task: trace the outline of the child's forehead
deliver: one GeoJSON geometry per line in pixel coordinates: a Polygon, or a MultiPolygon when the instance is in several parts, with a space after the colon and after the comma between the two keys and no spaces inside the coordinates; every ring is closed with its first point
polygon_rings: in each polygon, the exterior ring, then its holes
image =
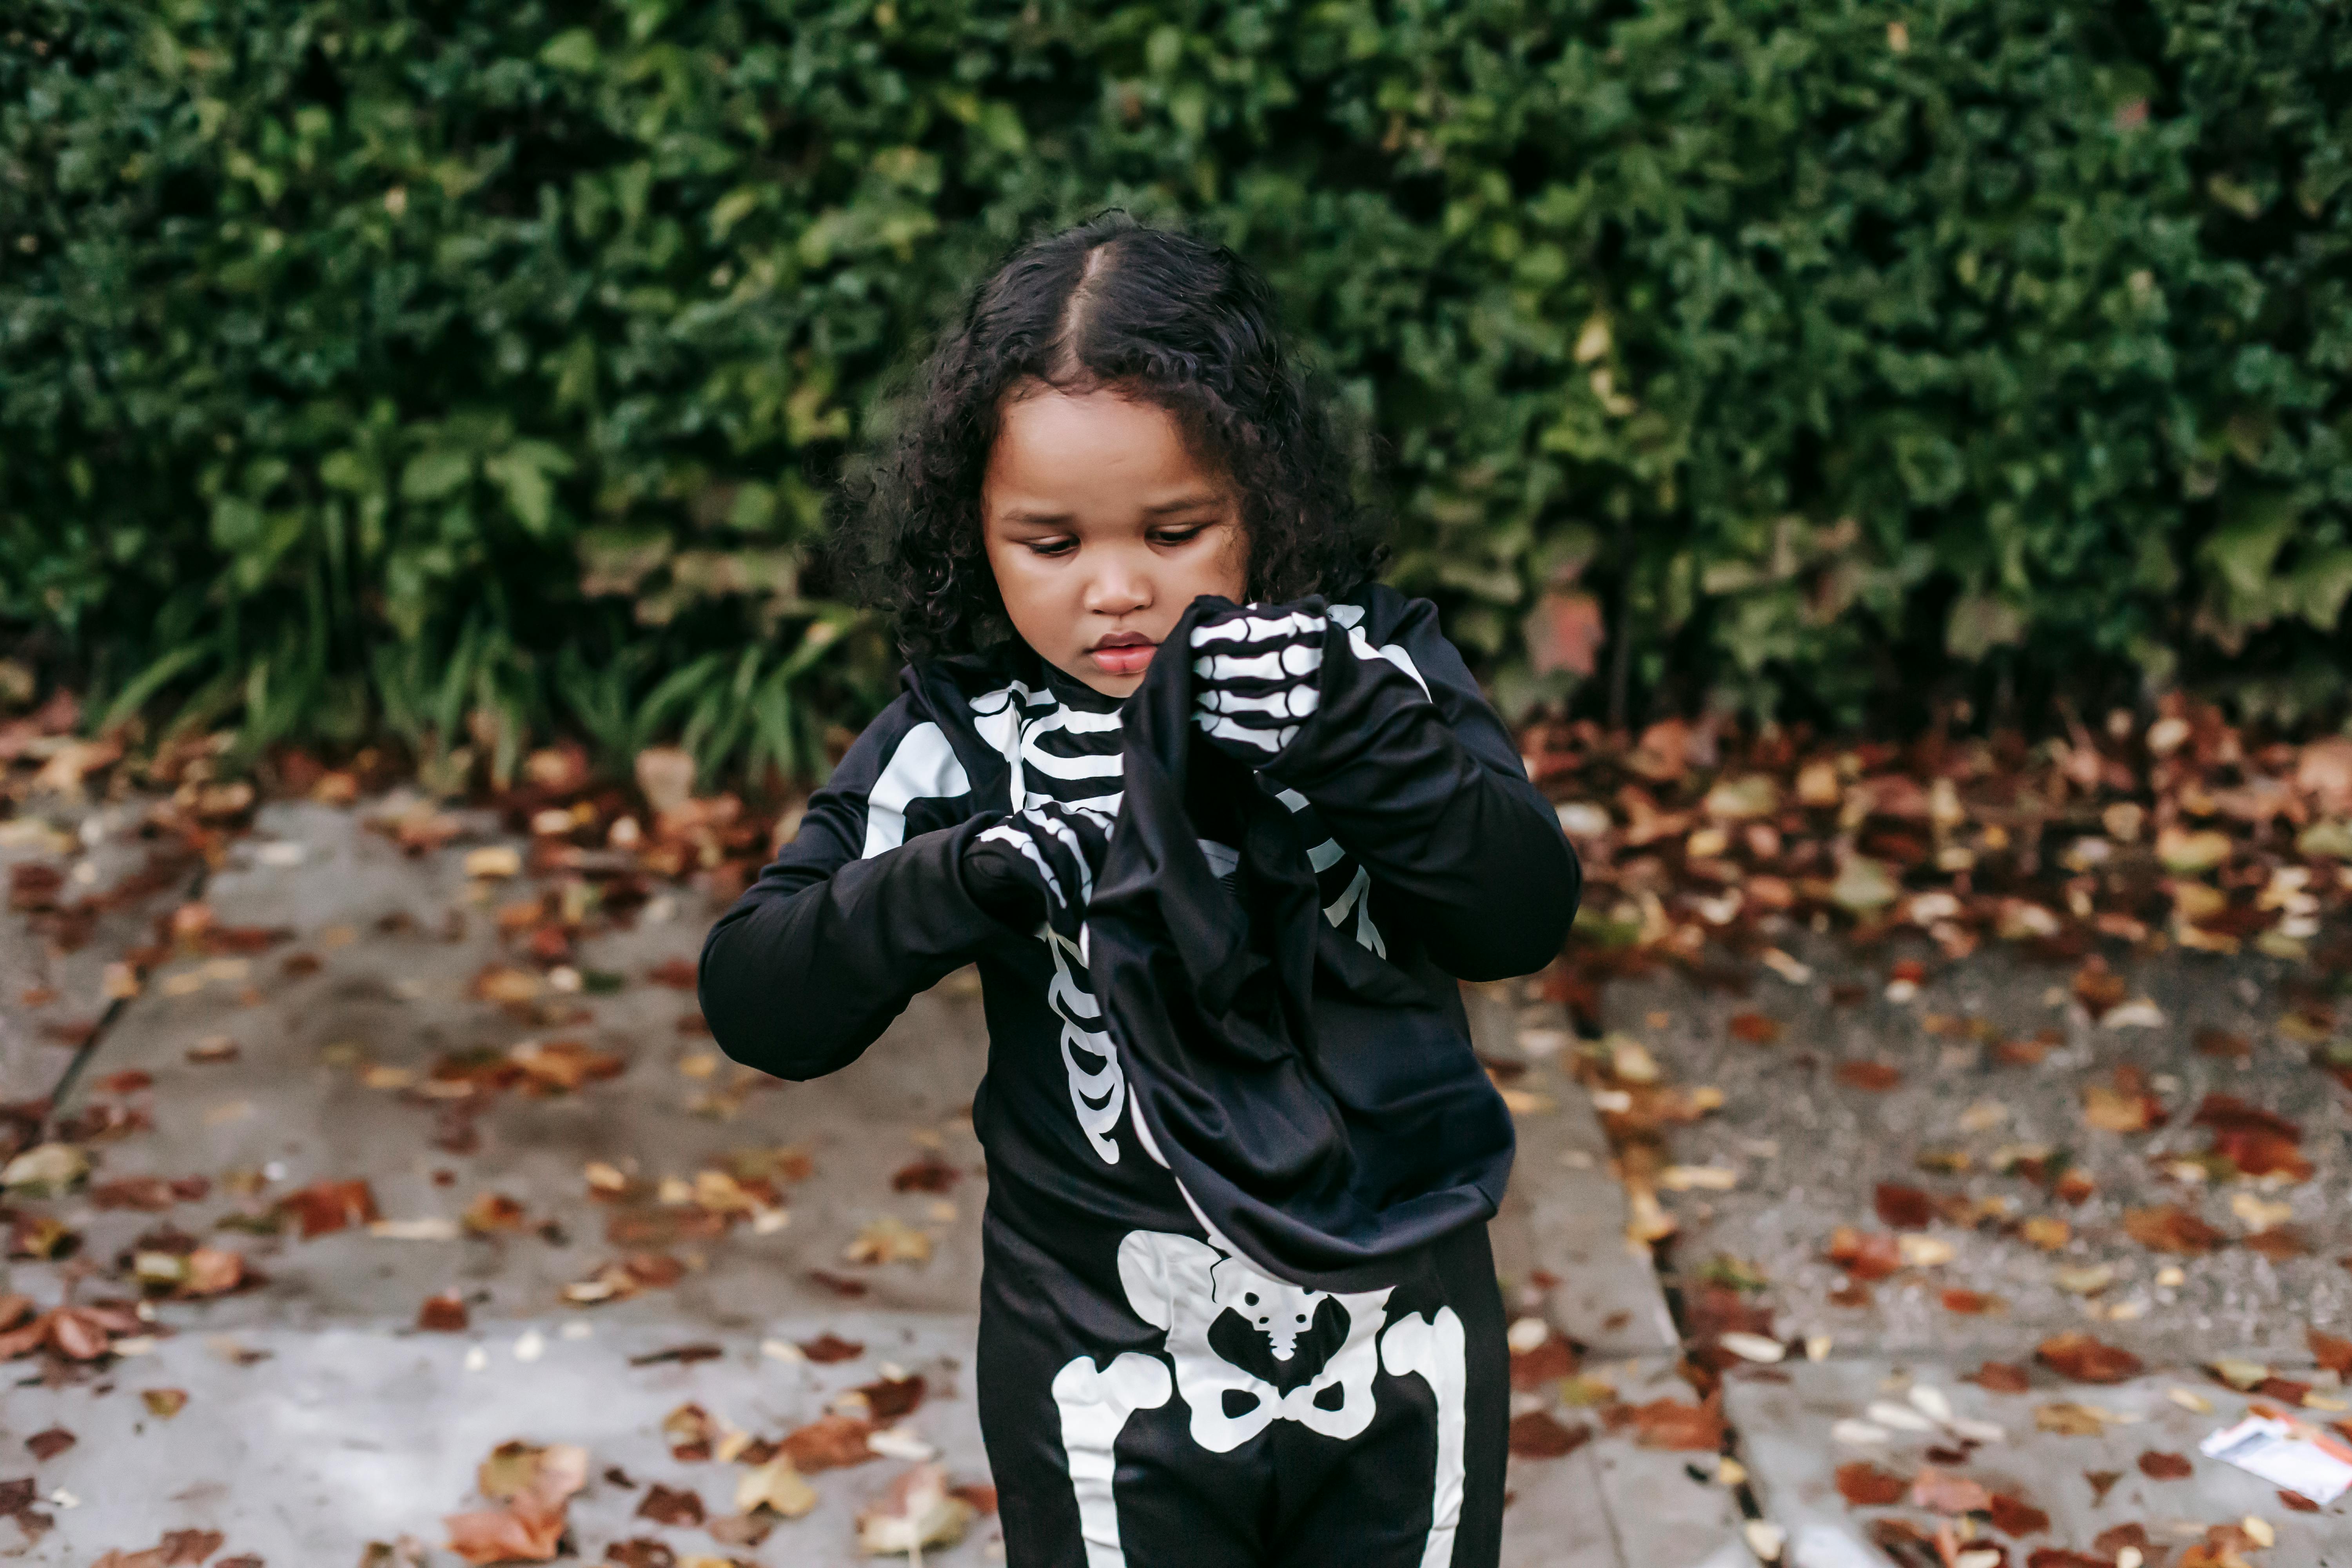
{"type": "Polygon", "coordinates": [[[1214,500],[1224,489],[1214,472],[1201,461],[1172,414],[1153,402],[1108,391],[1071,394],[1048,389],[1007,404],[991,452],[986,478],[992,511],[1066,510],[1115,499],[1123,507],[1147,510],[1214,500]]]}

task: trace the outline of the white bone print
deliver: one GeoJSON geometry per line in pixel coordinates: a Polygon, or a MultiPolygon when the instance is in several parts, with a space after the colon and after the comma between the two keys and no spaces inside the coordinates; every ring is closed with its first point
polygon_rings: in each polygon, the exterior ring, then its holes
{"type": "Polygon", "coordinates": [[[1146,1322],[1164,1330],[1177,1389],[1189,1410],[1191,1436],[1197,1446],[1213,1453],[1230,1453],[1276,1420],[1292,1420],[1328,1438],[1351,1439],[1370,1426],[1374,1411],[1373,1380],[1381,1365],[1375,1343],[1391,1290],[1328,1294],[1348,1321],[1347,1337],[1313,1378],[1287,1393],[1217,1354],[1208,1340],[1211,1327],[1230,1305],[1268,1336],[1269,1350],[1281,1361],[1295,1356],[1297,1341],[1326,1294],[1276,1281],[1243,1259],[1192,1237],[1139,1230],[1123,1238],[1118,1254],[1119,1277],[1131,1309],[1146,1322]],[[1318,1398],[1336,1387],[1341,1395],[1337,1408],[1321,1408],[1318,1398]],[[1238,1394],[1239,1413],[1227,1415],[1227,1394],[1238,1394]]]}
{"type": "Polygon", "coordinates": [[[1451,1308],[1440,1308],[1433,1320],[1409,1314],[1390,1326],[1381,1340],[1381,1363],[1392,1378],[1419,1373],[1430,1386],[1436,1403],[1436,1453],[1432,1495],[1433,1521],[1420,1568],[1449,1568],[1461,1514],[1465,1471],[1465,1459],[1466,1368],[1465,1335],[1463,1324],[1451,1308]]]}
{"type": "Polygon", "coordinates": [[[1117,1355],[1108,1367],[1097,1371],[1091,1357],[1081,1355],[1065,1365],[1053,1380],[1052,1392],[1060,1417],[1062,1441],[1079,1510],[1081,1533],[1087,1568],[1125,1568],[1126,1560],[1119,1534],[1113,1484],[1116,1468],[1115,1443],[1134,1411],[1164,1405],[1172,1388],[1168,1369],[1158,1358],[1136,1352],[1117,1355]]]}

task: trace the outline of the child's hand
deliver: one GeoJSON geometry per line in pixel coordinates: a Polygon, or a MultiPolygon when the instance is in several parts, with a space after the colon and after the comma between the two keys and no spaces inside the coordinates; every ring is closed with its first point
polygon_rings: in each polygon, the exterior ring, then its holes
{"type": "Polygon", "coordinates": [[[995,904],[1008,913],[1042,914],[1056,932],[1076,942],[1105,853],[1114,819],[1107,814],[1048,801],[1031,805],[975,837],[965,855],[966,865],[982,889],[997,890],[995,904]],[[1017,900],[1002,896],[1008,888],[1024,888],[1030,896],[1017,900]]]}
{"type": "Polygon", "coordinates": [[[1213,743],[1238,760],[1255,764],[1266,763],[1291,741],[1301,722],[1316,711],[1327,620],[1318,599],[1296,605],[1251,605],[1203,616],[1193,626],[1191,639],[1195,681],[1194,719],[1213,743]]]}

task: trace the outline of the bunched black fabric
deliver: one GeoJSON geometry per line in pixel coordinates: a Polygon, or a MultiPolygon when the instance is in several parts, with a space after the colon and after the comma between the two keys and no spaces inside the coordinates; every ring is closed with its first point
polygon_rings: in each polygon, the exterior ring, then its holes
{"type": "MultiPolygon", "coordinates": [[[[1151,1142],[1204,1220],[1271,1273],[1323,1289],[1346,1290],[1382,1276],[1386,1265],[1495,1213],[1516,1145],[1509,1115],[1472,1051],[1452,988],[1433,992],[1328,921],[1295,815],[1271,789],[1242,802],[1241,920],[1236,921],[1185,814],[1187,774],[1200,731],[1195,687],[1211,681],[1190,659],[1157,658],[1125,711],[1125,799],[1087,916],[1089,972],[1151,1142]]],[[[1441,721],[1426,699],[1421,723],[1370,722],[1357,733],[1331,732],[1381,704],[1376,688],[1417,679],[1382,657],[1325,659],[1324,702],[1288,736],[1265,775],[1279,784],[1286,769],[1323,784],[1343,752],[1348,773],[1400,786],[1384,807],[1359,787],[1360,809],[1385,819],[1378,845],[1354,835],[1348,841],[1378,872],[1382,850],[1406,849],[1447,812],[1475,812],[1456,793],[1477,793],[1476,763],[1430,744],[1441,721]]],[[[1573,907],[1576,867],[1555,822],[1522,777],[1518,782],[1545,832],[1527,835],[1537,878],[1483,889],[1488,897],[1528,896],[1515,910],[1547,952],[1556,951],[1573,907]]],[[[1204,597],[1179,622],[1167,645],[1190,648],[1195,624],[1231,625],[1234,606],[1204,597]]],[[[1494,865],[1491,848],[1471,863],[1494,865]]]]}

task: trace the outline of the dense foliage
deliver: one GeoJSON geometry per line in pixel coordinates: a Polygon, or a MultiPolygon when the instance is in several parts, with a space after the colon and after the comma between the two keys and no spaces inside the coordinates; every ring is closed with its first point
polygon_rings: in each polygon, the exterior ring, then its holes
{"type": "Polygon", "coordinates": [[[680,731],[707,764],[821,768],[824,724],[855,721],[889,689],[890,651],[811,566],[833,478],[900,365],[970,279],[1025,235],[1112,203],[1218,235],[1262,264],[1367,434],[1365,477],[1399,515],[1398,582],[1438,596],[1507,699],[1652,713],[1717,700],[1846,721],[1934,695],[2099,700],[2185,679],[2264,709],[2338,701],[2352,532],[2352,29],[2326,0],[23,0],[0,50],[0,625],[45,665],[91,682],[108,712],[240,727],[247,746],[394,728],[428,752],[471,733],[503,770],[529,734],[582,727],[615,752],[680,731]]]}

